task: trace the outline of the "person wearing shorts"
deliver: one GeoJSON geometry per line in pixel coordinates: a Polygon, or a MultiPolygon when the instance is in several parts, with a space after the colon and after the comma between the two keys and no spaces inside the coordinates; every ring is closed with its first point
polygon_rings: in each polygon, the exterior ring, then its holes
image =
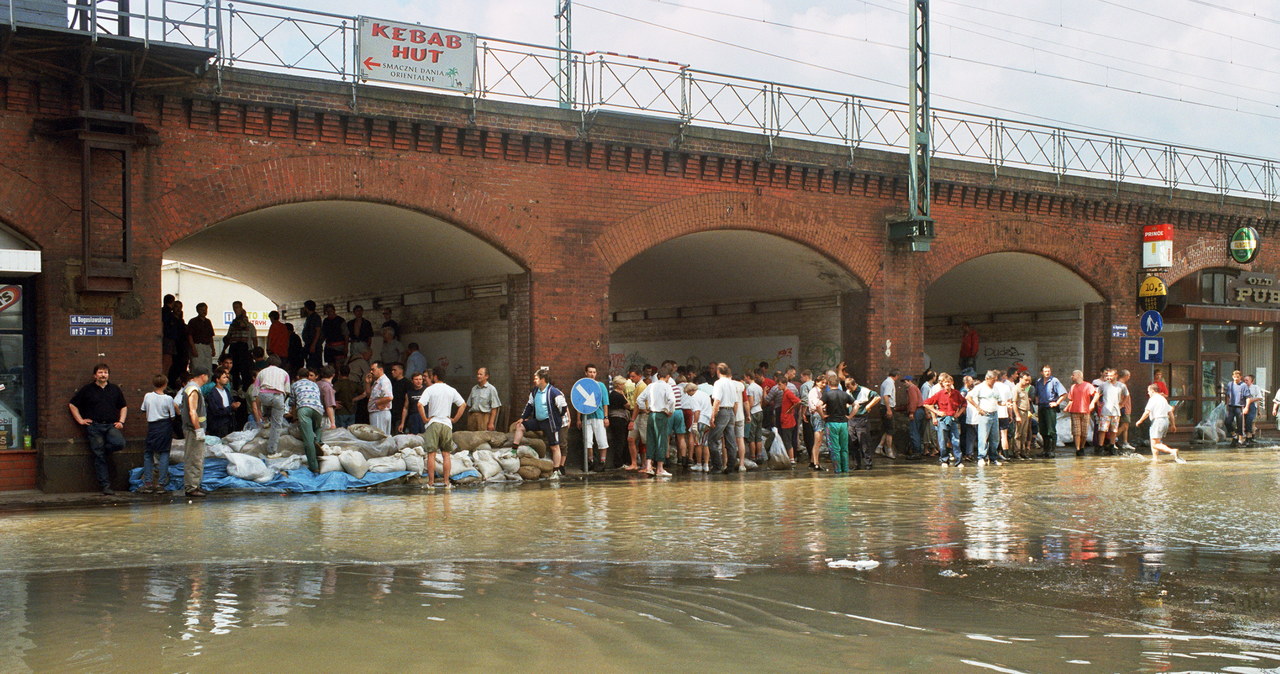
{"type": "Polygon", "coordinates": [[[536,371],[533,378],[535,386],[521,416],[521,422],[516,428],[512,444],[519,447],[525,432],[542,432],[552,460],[554,469],[550,479],[559,479],[564,473],[564,457],[561,450],[560,430],[563,426],[568,406],[562,393],[548,382],[549,371],[543,368],[536,371]]]}
{"type": "Polygon", "coordinates": [[[810,449],[810,466],[811,470],[820,472],[825,470],[820,461],[823,447],[826,447],[827,434],[822,401],[822,396],[826,389],[827,379],[825,375],[819,375],[806,395],[810,419],[810,424],[813,431],[812,447],[810,449]]]}
{"type": "Polygon", "coordinates": [[[598,371],[594,364],[587,364],[584,368],[584,378],[592,382],[587,386],[593,386],[596,390],[591,392],[600,403],[593,413],[578,415],[578,422],[582,430],[584,450],[591,461],[590,471],[601,471],[605,469],[609,444],[607,436],[609,391],[605,384],[596,379],[598,371]],[[590,456],[594,448],[598,458],[598,462],[590,456]]]}
{"type": "Polygon", "coordinates": [[[1088,433],[1089,417],[1097,404],[1100,394],[1093,385],[1085,380],[1081,370],[1074,370],[1071,375],[1072,385],[1068,392],[1068,405],[1067,410],[1070,415],[1072,432],[1075,445],[1076,456],[1082,456],[1088,433]]]}
{"type": "Polygon", "coordinates": [[[687,383],[684,388],[685,400],[689,402],[691,417],[687,426],[690,438],[691,464],[688,470],[698,472],[710,472],[709,451],[707,444],[707,436],[710,426],[708,422],[713,419],[712,414],[712,402],[710,396],[693,383],[687,383]]]}
{"type": "Polygon", "coordinates": [[[1157,461],[1159,452],[1171,454],[1176,463],[1185,463],[1176,450],[1163,442],[1168,432],[1176,432],[1174,409],[1160,391],[1155,382],[1148,386],[1148,401],[1143,413],[1136,424],[1140,425],[1144,420],[1151,419],[1149,434],[1152,456],[1152,461],[1157,461]]]}
{"type": "Polygon", "coordinates": [[[442,381],[446,373],[444,367],[438,366],[423,375],[432,382],[424,391],[418,401],[418,415],[427,423],[422,434],[427,461],[428,486],[433,485],[435,472],[435,457],[441,454],[445,488],[450,489],[452,429],[461,420],[466,410],[466,403],[457,390],[442,381]],[[454,406],[458,407],[456,413],[452,413],[454,406]]]}
{"type": "Polygon", "coordinates": [[[1121,422],[1121,418],[1128,392],[1126,387],[1117,380],[1117,371],[1113,369],[1107,369],[1104,375],[1103,383],[1099,390],[1100,397],[1099,432],[1102,437],[1103,447],[1095,448],[1095,452],[1105,451],[1109,455],[1114,455],[1116,451],[1116,442],[1121,422]]]}

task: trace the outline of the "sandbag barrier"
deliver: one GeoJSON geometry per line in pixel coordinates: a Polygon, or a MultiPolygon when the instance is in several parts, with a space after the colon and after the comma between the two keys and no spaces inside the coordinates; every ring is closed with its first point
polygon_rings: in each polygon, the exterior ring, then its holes
{"type": "MultiPolygon", "coordinates": [[[[426,455],[423,435],[405,434],[388,436],[372,426],[359,424],[344,428],[323,430],[319,439],[319,474],[308,469],[299,426],[292,424],[281,432],[275,454],[267,455],[269,428],[247,429],[229,434],[223,438],[207,437],[203,489],[207,491],[228,488],[275,492],[310,492],[354,489],[401,480],[443,478],[443,461],[436,461],[436,476],[426,476],[426,455]]],[[[520,447],[513,446],[514,434],[494,431],[457,431],[453,433],[450,482],[454,484],[509,483],[547,479],[554,472],[544,440],[528,437],[520,447]]],[[[170,471],[165,489],[179,492],[183,487],[184,441],[174,440],[170,452],[170,471]]],[[[142,487],[142,468],[135,468],[129,476],[132,491],[142,487]]]]}

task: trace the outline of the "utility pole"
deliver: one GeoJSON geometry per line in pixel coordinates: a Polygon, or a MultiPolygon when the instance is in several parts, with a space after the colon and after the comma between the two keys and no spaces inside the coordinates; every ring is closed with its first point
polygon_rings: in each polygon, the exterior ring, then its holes
{"type": "Polygon", "coordinates": [[[891,241],[909,244],[911,251],[927,252],[934,237],[934,222],[930,216],[931,194],[930,163],[931,158],[929,76],[929,0],[908,0],[910,5],[909,16],[909,104],[908,137],[910,174],[907,218],[889,224],[889,237],[891,241]]]}
{"type": "Polygon", "coordinates": [[[572,108],[574,104],[573,89],[572,32],[571,15],[572,0],[556,0],[557,13],[555,15],[558,33],[557,54],[558,66],[556,78],[559,96],[559,107],[567,109],[572,108]]]}

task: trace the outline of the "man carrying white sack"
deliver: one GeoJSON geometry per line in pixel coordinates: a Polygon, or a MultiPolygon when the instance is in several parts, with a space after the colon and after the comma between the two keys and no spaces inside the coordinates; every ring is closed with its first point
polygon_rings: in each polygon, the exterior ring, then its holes
{"type": "Polygon", "coordinates": [[[444,382],[445,369],[438,366],[425,374],[433,382],[425,390],[419,400],[418,411],[425,423],[425,429],[422,434],[427,460],[426,466],[429,487],[434,484],[436,454],[441,454],[446,489],[450,488],[452,429],[465,413],[466,404],[458,391],[444,382]],[[458,410],[451,415],[452,409],[456,404],[458,410]]]}

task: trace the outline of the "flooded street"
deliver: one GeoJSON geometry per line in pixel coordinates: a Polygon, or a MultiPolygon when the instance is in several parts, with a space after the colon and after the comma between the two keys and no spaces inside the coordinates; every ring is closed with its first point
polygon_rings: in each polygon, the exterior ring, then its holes
{"type": "Polygon", "coordinates": [[[806,473],[556,485],[547,484],[429,493],[421,491],[213,499],[206,502],[0,515],[0,671],[76,671],[371,670],[508,667],[570,671],[893,670],[930,667],[940,671],[1266,671],[1280,664],[1280,451],[1189,452],[1186,466],[1135,458],[1070,458],[993,468],[890,467],[843,478],[806,473]],[[869,570],[828,568],[829,558],[879,561],[869,570]]]}

